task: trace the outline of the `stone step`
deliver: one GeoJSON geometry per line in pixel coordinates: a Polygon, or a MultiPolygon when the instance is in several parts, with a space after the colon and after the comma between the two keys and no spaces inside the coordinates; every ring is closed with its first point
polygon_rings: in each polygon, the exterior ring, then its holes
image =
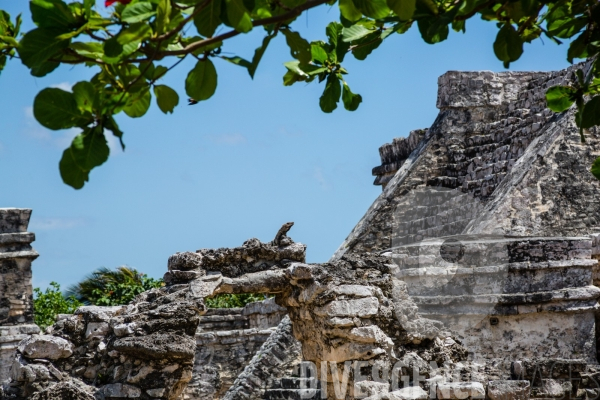
{"type": "Polygon", "coordinates": [[[320,398],[320,390],[316,389],[270,389],[265,392],[264,399],[267,400],[310,400],[315,399],[315,400],[320,398]]]}

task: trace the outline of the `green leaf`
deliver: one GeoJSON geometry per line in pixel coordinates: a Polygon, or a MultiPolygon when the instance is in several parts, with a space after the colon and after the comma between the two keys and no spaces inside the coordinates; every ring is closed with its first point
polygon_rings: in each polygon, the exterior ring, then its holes
{"type": "Polygon", "coordinates": [[[342,24],[334,22],[332,22],[326,26],[326,34],[330,42],[330,46],[333,50],[328,53],[328,56],[332,61],[341,63],[342,62],[349,47],[349,43],[344,42],[341,40],[341,36],[343,28],[344,28],[342,24]]]}
{"type": "Polygon", "coordinates": [[[71,43],[69,47],[74,50],[77,54],[81,54],[80,55],[97,59],[98,58],[102,58],[103,54],[103,44],[94,42],[75,42],[71,43]]]}
{"type": "Polygon", "coordinates": [[[149,2],[140,2],[136,3],[127,5],[123,11],[121,15],[121,21],[128,23],[134,23],[143,21],[148,19],[155,15],[156,11],[154,10],[153,5],[149,2]]]}
{"type": "Polygon", "coordinates": [[[362,12],[366,16],[375,19],[380,19],[384,18],[388,16],[390,12],[385,0],[353,0],[354,4],[358,10],[362,12]]]}
{"type": "Polygon", "coordinates": [[[93,6],[95,5],[95,0],[84,0],[84,13],[86,20],[89,20],[91,16],[93,6]]]}
{"type": "Polygon", "coordinates": [[[371,35],[364,37],[356,43],[356,47],[353,47],[352,54],[356,59],[360,60],[364,60],[374,50],[379,47],[383,40],[381,38],[377,31],[371,34],[371,35]]]}
{"type": "Polygon", "coordinates": [[[555,112],[562,112],[566,110],[572,106],[575,101],[575,96],[576,90],[570,87],[564,86],[555,86],[548,89],[546,93],[546,99],[548,108],[555,112]]]}
{"type": "Polygon", "coordinates": [[[35,98],[33,108],[33,112],[34,116],[39,123],[45,127],[53,130],[66,129],[78,126],[84,126],[92,122],[93,120],[90,114],[83,114],[79,109],[75,97],[72,93],[56,88],[46,88],[39,92],[35,98]]]}
{"type": "Polygon", "coordinates": [[[351,22],[355,22],[359,20],[362,16],[362,12],[356,8],[352,0],[339,0],[339,7],[341,15],[346,19],[351,22]]]}
{"type": "Polygon", "coordinates": [[[586,129],[590,128],[594,126],[600,125],[600,96],[595,96],[589,101],[585,104],[582,112],[581,117],[580,127],[586,129]]]}
{"type": "Polygon", "coordinates": [[[117,39],[118,43],[124,46],[129,43],[134,42],[138,43],[151,36],[152,34],[152,29],[148,24],[144,23],[136,23],[131,25],[127,28],[122,31],[118,34],[117,39]]]}
{"type": "Polygon", "coordinates": [[[197,101],[207,100],[213,95],[216,90],[217,84],[217,73],[213,63],[210,59],[206,59],[197,62],[196,66],[190,71],[186,79],[185,86],[186,94],[191,98],[197,101]]]}
{"type": "Polygon", "coordinates": [[[343,30],[343,26],[339,23],[335,22],[332,22],[327,25],[326,30],[326,34],[328,38],[330,44],[334,47],[336,47],[338,43],[338,38],[343,30]]]}
{"type": "Polygon", "coordinates": [[[54,30],[42,28],[37,28],[27,33],[21,40],[17,49],[21,58],[22,63],[30,68],[38,67],[60,51],[69,46],[69,40],[64,40],[58,41],[54,39],[60,32],[54,30]]]}
{"type": "Polygon", "coordinates": [[[276,33],[265,36],[263,40],[262,45],[256,49],[251,63],[248,69],[249,75],[253,78],[260,62],[272,38],[275,37],[276,33]]]}
{"type": "Polygon", "coordinates": [[[598,179],[600,180],[600,157],[596,159],[592,165],[591,169],[591,173],[598,179]]]}
{"type": "Polygon", "coordinates": [[[447,39],[449,33],[449,29],[447,23],[440,18],[436,16],[417,20],[419,30],[424,41],[429,44],[435,44],[443,41],[447,39]]]}
{"type": "Polygon", "coordinates": [[[342,38],[344,42],[351,42],[362,38],[372,33],[373,30],[368,29],[361,25],[356,24],[348,28],[343,28],[342,33],[342,38]]]}
{"type": "Polygon", "coordinates": [[[308,76],[308,74],[303,71],[300,67],[300,62],[296,60],[284,63],[284,66],[291,72],[300,76],[308,76]]]}
{"type": "Polygon", "coordinates": [[[93,113],[93,108],[94,102],[96,95],[96,91],[94,87],[90,82],[86,81],[82,81],[75,84],[72,89],[74,98],[78,107],[80,111],[84,112],[88,112],[93,113]]]}
{"type": "Polygon", "coordinates": [[[294,84],[295,82],[302,81],[302,77],[295,73],[290,70],[286,71],[286,74],[284,74],[283,79],[284,86],[290,86],[294,84]]]}
{"type": "Polygon", "coordinates": [[[83,133],[75,137],[70,147],[63,152],[63,156],[59,164],[60,171],[63,182],[71,186],[76,189],[81,189],[89,179],[89,172],[94,168],[104,163],[108,158],[110,151],[101,127],[86,128],[83,133]]]}
{"type": "Polygon", "coordinates": [[[152,74],[152,78],[153,80],[157,80],[161,78],[168,72],[168,68],[164,66],[160,65],[158,67],[157,65],[152,74]]]}
{"type": "Polygon", "coordinates": [[[178,105],[179,101],[179,97],[177,93],[173,89],[168,86],[164,85],[154,85],[154,91],[157,101],[157,103],[162,112],[166,114],[169,113],[173,113],[174,108],[178,105]]]}
{"type": "MultiPolygon", "coordinates": [[[[194,18],[194,23],[198,32],[202,35],[206,37],[212,37],[217,28],[221,23],[220,15],[221,13],[221,0],[212,0],[209,4],[200,11],[194,18]]],[[[199,7],[203,6],[202,1],[196,6],[199,7]]]]}
{"type": "Polygon", "coordinates": [[[112,115],[108,115],[110,116],[105,116],[103,120],[103,125],[105,129],[110,130],[113,134],[115,136],[119,138],[120,144],[123,151],[125,150],[125,145],[122,138],[123,138],[123,133],[114,119],[112,115]]]}
{"type": "Polygon", "coordinates": [[[344,81],[342,91],[342,98],[345,109],[349,111],[355,111],[359,106],[362,101],[361,95],[352,93],[348,85],[344,81]]]}
{"type": "Polygon", "coordinates": [[[113,58],[118,58],[123,52],[123,45],[118,41],[118,35],[109,39],[104,42],[104,53],[106,57],[113,58]]]}
{"type": "Polygon", "coordinates": [[[243,0],[225,0],[227,15],[230,24],[234,28],[239,32],[244,33],[248,32],[253,29],[252,21],[250,15],[248,11],[244,5],[243,0]]]}
{"type": "Polygon", "coordinates": [[[47,61],[35,67],[33,67],[30,71],[31,75],[37,77],[42,77],[48,74],[58,68],[60,64],[59,62],[53,62],[47,61]]]}
{"type": "Polygon", "coordinates": [[[151,100],[151,95],[149,89],[149,87],[145,87],[139,92],[131,96],[127,104],[123,109],[126,115],[132,118],[137,118],[141,117],[146,114],[150,106],[151,100]]]}
{"type": "Polygon", "coordinates": [[[311,49],[311,45],[303,38],[302,38],[298,32],[294,32],[288,29],[282,29],[283,34],[286,38],[286,42],[290,50],[292,57],[298,60],[302,63],[308,63],[312,60],[311,49]]]}
{"type": "Polygon", "coordinates": [[[398,16],[401,21],[406,21],[410,20],[413,16],[416,8],[416,0],[387,0],[387,4],[392,11],[398,16]]]}
{"type": "Polygon", "coordinates": [[[245,59],[238,56],[230,57],[225,56],[221,56],[221,58],[233,64],[243,67],[247,68],[247,69],[251,67],[251,63],[245,59]]]}
{"type": "Polygon", "coordinates": [[[169,24],[171,11],[171,0],[158,0],[157,15],[155,20],[156,30],[159,35],[165,32],[169,24]]]}
{"type": "Polygon", "coordinates": [[[330,74],[327,79],[327,81],[324,92],[320,98],[319,104],[322,111],[326,113],[330,113],[334,111],[337,107],[341,93],[341,87],[340,82],[336,76],[332,74],[330,74]]]}
{"type": "Polygon", "coordinates": [[[573,18],[573,14],[570,13],[563,18],[559,18],[548,22],[547,27],[548,33],[553,36],[556,36],[560,38],[569,38],[573,36],[579,32],[585,27],[586,23],[586,18],[573,18]]]}
{"type": "Polygon", "coordinates": [[[500,30],[493,45],[494,51],[499,60],[503,61],[505,68],[508,68],[511,62],[518,60],[523,52],[523,43],[518,33],[511,24],[504,24],[500,30]]]}
{"type": "Polygon", "coordinates": [[[324,47],[326,43],[320,42],[312,42],[311,45],[311,52],[312,60],[321,64],[323,64],[328,58],[327,52],[324,47]]]}
{"type": "Polygon", "coordinates": [[[301,64],[298,60],[287,62],[283,64],[289,71],[302,77],[312,77],[328,70],[326,67],[319,66],[311,64],[301,64]]]}
{"type": "Polygon", "coordinates": [[[60,0],[31,0],[30,4],[30,8],[32,15],[32,19],[38,27],[55,29],[64,33],[72,29],[70,28],[77,23],[77,21],[71,11],[67,4],[60,0]]]}
{"type": "Polygon", "coordinates": [[[584,32],[574,40],[570,43],[569,48],[567,54],[567,59],[571,64],[575,58],[588,58],[587,49],[587,36],[586,32],[584,32]]]}

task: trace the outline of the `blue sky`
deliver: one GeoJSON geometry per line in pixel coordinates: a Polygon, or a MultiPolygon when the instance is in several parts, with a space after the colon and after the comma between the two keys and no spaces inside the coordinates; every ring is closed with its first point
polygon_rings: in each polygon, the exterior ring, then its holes
{"type": "MultiPolygon", "coordinates": [[[[331,114],[322,114],[317,103],[324,86],[315,83],[283,87],[284,62],[292,59],[282,37],[278,37],[268,49],[252,81],[245,70],[221,60],[215,60],[219,76],[217,92],[210,100],[191,107],[185,104],[184,79],[194,62],[185,60],[163,81],[178,91],[182,101],[174,114],[164,115],[154,103],[145,117],[134,120],[120,114],[117,119],[125,134],[126,152],[122,152],[112,140],[109,162],[92,172],[89,183],[79,192],[62,183],[57,167],[62,153],[74,135],[73,131],[49,131],[39,126],[32,116],[31,107],[37,91],[50,86],[69,88],[73,83],[90,77],[94,71],[83,67],[62,67],[46,78],[33,78],[18,60],[12,60],[0,76],[0,207],[33,208],[30,230],[36,233],[34,247],[41,255],[33,264],[34,286],[46,287],[52,279],[65,287],[100,266],[112,268],[125,264],[159,278],[166,270],[167,257],[176,251],[191,251],[201,248],[237,246],[250,237],[271,240],[283,222],[296,222],[289,236],[308,245],[307,256],[309,262],[327,261],[382,189],[372,185],[371,167],[379,165],[378,147],[415,129],[430,126],[436,116],[437,77],[449,70],[505,70],[493,54],[492,46],[497,30],[492,22],[468,21],[466,34],[451,33],[448,41],[433,46],[423,43],[416,28],[403,35],[395,35],[363,62],[348,56],[344,66],[350,73],[346,79],[353,91],[363,95],[363,103],[356,112],[346,112],[342,107],[331,114]]],[[[525,54],[510,70],[553,70],[567,67],[566,48],[547,41],[525,46],[525,54]]],[[[324,7],[299,18],[292,27],[309,40],[323,39],[326,23],[337,18],[337,9],[324,7]]],[[[257,30],[226,43],[224,50],[250,59],[264,32],[257,30]]],[[[28,22],[27,1],[0,0],[0,7],[13,15],[22,12],[28,22]]]]}

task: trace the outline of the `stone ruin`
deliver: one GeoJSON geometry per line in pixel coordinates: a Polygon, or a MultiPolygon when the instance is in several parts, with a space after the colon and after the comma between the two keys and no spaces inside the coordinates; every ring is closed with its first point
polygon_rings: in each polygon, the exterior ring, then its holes
{"type": "Polygon", "coordinates": [[[250,239],[240,247],[177,253],[169,258],[164,287],[140,294],[130,305],[115,307],[81,307],[72,315],[61,315],[55,325],[39,335],[31,324],[30,261],[38,255],[28,246],[34,235],[25,233],[30,210],[0,210],[2,281],[11,283],[0,296],[6,307],[1,326],[3,398],[10,399],[317,399],[419,400],[430,399],[596,399],[600,396],[599,333],[600,183],[587,171],[600,152],[598,129],[586,131],[586,143],[581,142],[573,110],[556,115],[545,107],[544,93],[548,87],[570,81],[576,68],[588,68],[585,64],[556,72],[449,72],[439,78],[438,116],[432,126],[380,147],[382,165],[372,170],[383,191],[330,260],[319,264],[305,263],[305,246],[286,236],[293,223],[284,224],[271,243],[250,239]],[[273,297],[238,309],[206,309],[205,298],[230,293],[260,293],[273,297]]]}

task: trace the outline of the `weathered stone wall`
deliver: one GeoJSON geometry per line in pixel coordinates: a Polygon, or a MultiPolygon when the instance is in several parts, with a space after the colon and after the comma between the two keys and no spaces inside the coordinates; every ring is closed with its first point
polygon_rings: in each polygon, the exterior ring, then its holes
{"type": "Polygon", "coordinates": [[[206,314],[201,317],[196,337],[196,355],[193,376],[186,389],[183,399],[204,400],[220,399],[233,384],[236,379],[263,345],[275,331],[277,326],[287,313],[286,309],[277,305],[272,298],[264,301],[250,303],[243,308],[221,309],[209,309],[206,314]]]}
{"type": "MultiPolygon", "coordinates": [[[[588,170],[591,163],[600,152],[600,137],[596,130],[589,130],[586,144],[582,144],[571,111],[556,115],[546,108],[544,95],[546,88],[572,79],[572,73],[579,65],[566,70],[546,73],[522,72],[493,73],[489,72],[449,72],[440,77],[437,106],[440,110],[439,116],[407,159],[399,155],[396,161],[402,164],[383,191],[338,250],[334,257],[338,258],[346,252],[382,251],[392,246],[395,214],[407,197],[417,189],[429,187],[455,189],[480,202],[480,213],[467,217],[464,211],[457,212],[466,219],[464,231],[450,233],[488,233],[524,236],[577,236],[589,234],[600,228],[600,186],[588,170]]],[[[448,221],[440,216],[434,221],[427,221],[428,226],[437,226],[440,231],[447,229],[448,221]]],[[[383,165],[395,162],[387,156],[382,158],[383,165]]]]}
{"type": "Polygon", "coordinates": [[[32,261],[38,257],[38,253],[30,245],[35,239],[35,235],[27,230],[31,213],[30,209],[0,208],[0,383],[9,378],[9,371],[18,343],[30,334],[39,332],[39,328],[33,323],[33,305],[31,280],[32,276],[31,265],[32,261]]]}
{"type": "Polygon", "coordinates": [[[128,306],[106,307],[87,306],[78,308],[73,316],[66,316],[51,327],[42,335],[32,335],[19,343],[18,352],[11,365],[11,381],[0,390],[0,398],[44,400],[72,399],[77,400],[136,398],[141,400],[158,399],[176,400],[191,380],[196,346],[194,338],[199,319],[199,314],[205,311],[202,297],[196,297],[188,290],[168,290],[164,288],[150,290],[139,295],[128,306]]]}

